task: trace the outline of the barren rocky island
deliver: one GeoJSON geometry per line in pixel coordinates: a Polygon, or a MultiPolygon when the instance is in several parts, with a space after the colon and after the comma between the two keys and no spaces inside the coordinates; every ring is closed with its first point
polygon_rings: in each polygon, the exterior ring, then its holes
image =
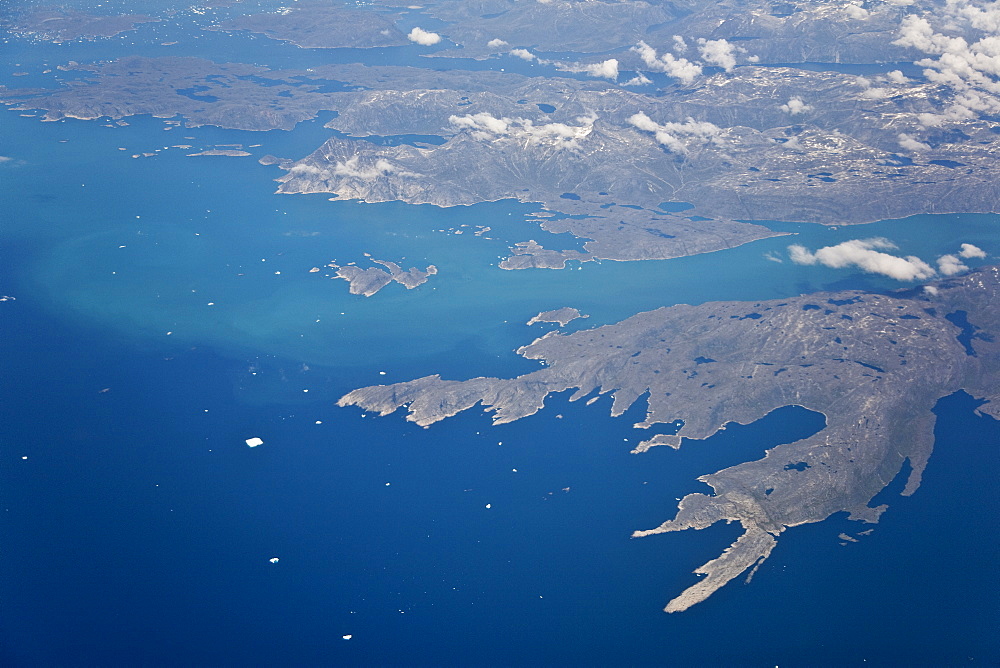
{"type": "Polygon", "coordinates": [[[637,455],[660,443],[682,448],[685,441],[707,438],[730,422],[748,424],[785,405],[802,406],[826,415],[826,427],[808,439],[776,446],[762,459],[702,476],[714,494],[691,494],[681,499],[676,517],[652,529],[635,531],[634,537],[706,527],[720,521],[739,521],[745,533],[725,552],[696,571],[707,577],[668,602],[666,612],[682,611],[703,600],[732,579],[766,559],[785,529],[847,511],[856,520],[873,524],[887,507],[868,504],[897,474],[908,459],[911,470],[903,494],[916,492],[933,447],[933,408],[939,399],[961,389],[987,401],[979,410],[1000,419],[1000,268],[988,267],[962,277],[898,294],[822,293],[772,302],[680,305],[640,314],[619,323],[566,335],[553,332],[518,350],[519,355],[543,362],[546,368],[514,379],[484,378],[448,381],[437,376],[353,390],[338,402],[385,416],[403,407],[409,420],[425,427],[475,406],[492,413],[497,424],[525,418],[542,409],[548,394],[573,390],[571,401],[609,392],[613,397],[612,416],[622,415],[636,400],[647,405],[647,418],[634,426],[645,431],[682,420],[676,435],[653,435],[634,450],[637,455]]]}

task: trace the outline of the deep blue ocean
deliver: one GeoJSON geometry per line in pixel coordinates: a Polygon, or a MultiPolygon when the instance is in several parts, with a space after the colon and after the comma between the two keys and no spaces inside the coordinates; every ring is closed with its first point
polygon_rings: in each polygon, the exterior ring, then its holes
{"type": "MultiPolygon", "coordinates": [[[[1000,250],[1000,215],[929,216],[836,228],[794,223],[767,223],[788,234],[726,251],[661,262],[589,263],[558,271],[502,271],[495,266],[512,243],[533,238],[550,247],[574,247],[575,240],[542,232],[528,219],[539,207],[508,201],[454,208],[328,201],[325,195],[273,195],[279,170],[255,162],[263,154],[302,158],[331,134],[320,117],[289,132],[249,133],[206,127],[164,131],[162,119],[132,118],[124,129],[70,120],[49,124],[5,110],[0,119],[0,232],[0,294],[17,298],[0,304],[0,665],[65,665],[944,665],[998,663],[998,481],[1000,423],[973,413],[978,402],[962,392],[939,402],[935,450],[917,494],[900,498],[904,473],[881,495],[890,507],[872,534],[842,546],[836,535],[870,528],[839,517],[789,530],[748,586],[738,579],[686,613],[665,615],[664,603],[696,580],[692,570],[722,552],[740,533],[736,525],[630,540],[632,530],[651,528],[674,515],[678,497],[707,489],[696,477],[763,455],[766,449],[821,429],[823,417],[800,408],[783,408],[749,426],[733,425],[708,440],[631,456],[641,405],[614,419],[607,396],[589,407],[559,395],[535,416],[499,428],[473,410],[423,430],[397,416],[378,418],[335,406],[336,398],[357,387],[438,373],[447,378],[520,374],[538,367],[512,351],[549,330],[523,324],[539,311],[571,305],[590,315],[565,329],[597,326],[666,304],[776,298],[827,289],[902,287],[889,279],[765,259],[794,242],[814,248],[853,238],[883,236],[926,261],[971,242],[995,256],[1000,250]],[[414,291],[393,284],[367,300],[309,267],[365,260],[363,253],[409,266],[437,265],[439,273],[414,291]],[[259,144],[248,158],[187,158],[175,143],[205,148],[223,143],[259,144]],[[472,235],[480,224],[492,227],[488,239],[472,235]]],[[[267,40],[196,31],[200,17],[182,17],[107,41],[50,45],[10,39],[0,49],[0,83],[13,86],[55,85],[42,66],[128,54],[175,55],[159,42],[181,38],[185,54],[288,68],[339,61],[550,72],[513,62],[422,59],[415,48],[310,52],[267,40]]]]}

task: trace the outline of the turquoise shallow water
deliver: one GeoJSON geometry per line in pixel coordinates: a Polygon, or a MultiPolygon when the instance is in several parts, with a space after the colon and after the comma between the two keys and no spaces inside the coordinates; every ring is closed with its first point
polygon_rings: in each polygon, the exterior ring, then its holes
{"type": "MultiPolygon", "coordinates": [[[[540,415],[494,429],[483,414],[463,414],[424,431],[395,416],[378,420],[332,406],[335,399],[353,387],[438,373],[453,378],[521,373],[538,367],[511,352],[547,330],[523,324],[536,312],[570,304],[591,315],[568,329],[600,325],[667,304],[775,298],[830,288],[892,289],[901,285],[879,277],[766,260],[793,241],[813,248],[857,237],[884,236],[928,261],[969,241],[995,254],[1000,247],[996,215],[927,216],[838,229],[795,223],[768,223],[787,235],[712,254],[662,262],[590,263],[563,271],[504,272],[494,266],[512,242],[547,236],[525,218],[537,207],[507,201],[453,209],[327,201],[326,196],[274,196],[276,170],[253,162],[258,155],[304,156],[327,136],[319,121],[289,133],[246,133],[208,128],[163,131],[160,121],[139,118],[119,130],[79,121],[43,123],[8,112],[0,115],[0,185],[6,205],[0,213],[0,292],[18,298],[1,304],[4,431],[0,437],[1,595],[8,604],[0,630],[0,658],[13,665],[491,663],[750,665],[940,664],[996,660],[997,584],[986,575],[997,558],[996,422],[973,416],[974,401],[959,395],[939,404],[938,446],[919,493],[907,500],[895,496],[877,531],[856,545],[839,546],[835,535],[860,528],[842,518],[790,530],[749,587],[735,582],[684,615],[660,614],[664,602],[695,580],[691,570],[716,555],[737,536],[736,526],[629,541],[628,534],[672,517],[678,496],[705,489],[696,476],[760,456],[767,447],[816,431],[817,415],[791,408],[684,448],[632,456],[636,410],[612,420],[607,397],[588,407],[555,396],[540,415]],[[440,273],[412,292],[393,284],[370,299],[349,295],[346,284],[307,271],[331,260],[362,261],[365,251],[380,259],[438,265],[440,273]],[[179,143],[260,143],[252,158],[187,158],[176,148],[142,160],[128,156],[179,143]],[[474,225],[490,225],[492,241],[471,235],[474,225]],[[242,441],[261,436],[266,445],[250,450],[242,441]]],[[[97,55],[100,44],[19,47],[11,62],[97,55]]],[[[212,39],[204,48],[251,48],[255,40],[212,39]]],[[[273,46],[274,61],[304,58],[289,46],[273,46]]]]}
{"type": "Polygon", "coordinates": [[[612,323],[639,311],[676,303],[777,298],[832,287],[895,288],[902,284],[885,278],[767,260],[765,254],[784,256],[792,241],[813,248],[859,237],[884,236],[898,243],[901,252],[931,259],[969,242],[988,248],[996,245],[994,215],[924,216],[863,226],[829,227],[801,224],[772,224],[776,231],[790,234],[719,252],[662,262],[609,262],[577,264],[566,270],[502,271],[496,265],[512,243],[530,238],[566,245],[574,242],[544,232],[524,219],[538,207],[509,201],[454,208],[328,201],[326,195],[274,196],[272,179],[281,173],[245,158],[188,158],[186,150],[169,148],[150,158],[131,159],[132,152],[151,151],[177,141],[212,143],[262,143],[256,154],[314,145],[327,132],[314,124],[293,141],[291,136],[191,129],[165,143],[157,124],[142,118],[127,128],[113,130],[79,120],[48,124],[7,115],[17,137],[6,150],[20,163],[5,168],[6,184],[21,195],[9,212],[8,238],[32,259],[28,278],[53,307],[93,325],[117,329],[122,336],[163,337],[169,330],[180,344],[214,342],[320,364],[358,364],[355,347],[371,348],[370,361],[392,364],[414,356],[442,353],[472,338],[502,355],[535,337],[522,323],[539,311],[571,304],[592,317],[573,326],[612,323]],[[395,283],[368,300],[347,293],[347,284],[307,270],[331,262],[365,262],[365,253],[411,266],[437,265],[439,273],[418,289],[408,291],[395,283]],[[472,234],[482,224],[492,227],[488,240],[472,234]],[[402,334],[406,346],[388,344],[402,334]],[[95,160],[103,166],[101,174],[92,172],[95,160]]]}

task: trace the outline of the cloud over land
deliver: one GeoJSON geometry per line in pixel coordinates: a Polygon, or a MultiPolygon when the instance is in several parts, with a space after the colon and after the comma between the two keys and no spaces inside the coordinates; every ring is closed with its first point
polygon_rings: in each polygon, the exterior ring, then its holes
{"type": "Polygon", "coordinates": [[[440,35],[431,31],[427,31],[419,27],[414,27],[406,37],[411,41],[424,46],[430,46],[439,43],[442,39],[440,35]]]}

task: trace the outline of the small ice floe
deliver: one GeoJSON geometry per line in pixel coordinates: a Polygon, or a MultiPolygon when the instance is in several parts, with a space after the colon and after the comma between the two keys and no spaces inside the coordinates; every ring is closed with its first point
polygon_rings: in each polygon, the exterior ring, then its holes
{"type": "Polygon", "coordinates": [[[317,420],[316,422],[315,420],[315,424],[319,425],[322,424],[322,421],[317,420]]]}
{"type": "Polygon", "coordinates": [[[275,557],[270,559],[269,558],[269,562],[273,564],[279,562],[279,558],[275,557]]]}
{"type": "Polygon", "coordinates": [[[263,444],[263,440],[258,437],[253,437],[245,440],[246,444],[251,448],[256,447],[263,444]]]}
{"type": "Polygon", "coordinates": [[[490,509],[491,508],[491,504],[489,503],[488,502],[485,506],[486,509],[490,509]]]}
{"type": "Polygon", "coordinates": [[[386,372],[384,371],[379,371],[379,375],[386,375],[386,372]]]}
{"type": "Polygon", "coordinates": [[[28,456],[22,456],[21,459],[23,460],[27,460],[28,458],[28,456]]]}
{"type": "Polygon", "coordinates": [[[347,634],[342,636],[342,639],[347,640],[349,640],[353,638],[352,634],[347,634]]]}

